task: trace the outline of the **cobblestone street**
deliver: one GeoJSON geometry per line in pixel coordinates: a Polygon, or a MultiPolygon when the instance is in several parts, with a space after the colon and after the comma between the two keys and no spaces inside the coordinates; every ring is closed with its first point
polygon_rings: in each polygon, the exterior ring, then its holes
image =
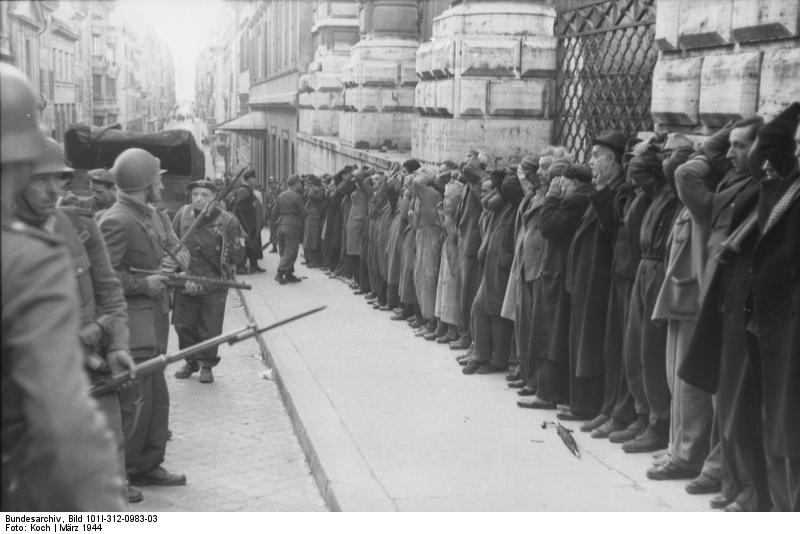
{"type": "MultiPolygon", "coordinates": [[[[172,376],[180,364],[172,364],[166,372],[171,401],[170,424],[173,436],[168,445],[165,466],[169,471],[186,474],[189,483],[184,487],[143,487],[144,502],[130,506],[132,511],[327,511],[311,476],[275,383],[261,378],[260,373],[264,368],[259,359],[259,347],[254,339],[231,346],[225,345],[220,348],[222,361],[214,370],[215,384],[199,384],[196,374],[189,380],[179,380],[172,376]]],[[[246,317],[237,294],[231,291],[228,299],[224,332],[246,326],[246,317]]],[[[173,329],[170,333],[170,351],[177,350],[177,337],[173,329]]]]}

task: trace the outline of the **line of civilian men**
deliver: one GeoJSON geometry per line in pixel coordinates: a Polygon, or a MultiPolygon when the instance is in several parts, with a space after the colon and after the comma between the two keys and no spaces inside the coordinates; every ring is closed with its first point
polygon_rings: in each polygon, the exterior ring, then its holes
{"type": "Polygon", "coordinates": [[[549,147],[523,159],[516,169],[486,170],[486,161],[474,157],[460,166],[445,164],[435,174],[412,159],[388,173],[346,167],[306,198],[318,221],[310,226],[316,240],[310,248],[306,225],[306,259],[329,270],[330,276],[345,280],[376,309],[393,312],[392,320],[407,320],[419,337],[470,351],[457,357],[466,375],[508,371],[509,386],[518,390],[520,407],[550,410],[567,405],[557,418],[582,422],[581,430],[620,444],[627,453],[657,452],[647,477],[655,480],[688,479],[687,493],[717,493],[710,506],[731,511],[800,509],[800,419],[793,415],[800,406],[800,188],[797,129],[800,104],[795,103],[766,125],[758,116],[727,126],[708,138],[698,150],[684,135],[655,136],[645,143],[611,130],[593,140],[588,168],[573,164],[563,147],[549,147]]]}

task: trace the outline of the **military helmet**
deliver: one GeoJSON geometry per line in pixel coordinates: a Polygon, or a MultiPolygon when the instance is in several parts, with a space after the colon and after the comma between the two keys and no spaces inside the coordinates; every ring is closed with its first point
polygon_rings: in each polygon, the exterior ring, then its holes
{"type": "Polygon", "coordinates": [[[58,142],[51,138],[45,138],[45,148],[42,156],[37,160],[32,175],[68,173],[72,173],[73,169],[66,164],[64,154],[58,142]]]}
{"type": "Polygon", "coordinates": [[[22,72],[12,65],[0,62],[0,155],[3,164],[21,161],[35,161],[40,158],[44,150],[44,144],[45,138],[37,123],[37,102],[35,94],[30,84],[22,72]]]}
{"type": "Polygon", "coordinates": [[[160,168],[160,160],[145,150],[138,148],[131,148],[124,151],[118,155],[111,170],[115,177],[118,189],[125,192],[132,192],[145,189],[155,182],[159,175],[167,171],[160,168]]]}

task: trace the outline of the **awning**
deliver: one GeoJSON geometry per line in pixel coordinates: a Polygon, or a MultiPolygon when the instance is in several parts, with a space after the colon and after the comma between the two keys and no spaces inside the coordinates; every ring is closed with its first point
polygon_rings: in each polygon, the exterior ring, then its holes
{"type": "Polygon", "coordinates": [[[258,130],[267,131],[267,126],[266,113],[262,111],[251,111],[243,115],[230,120],[216,126],[214,130],[247,131],[254,131],[258,130]]]}

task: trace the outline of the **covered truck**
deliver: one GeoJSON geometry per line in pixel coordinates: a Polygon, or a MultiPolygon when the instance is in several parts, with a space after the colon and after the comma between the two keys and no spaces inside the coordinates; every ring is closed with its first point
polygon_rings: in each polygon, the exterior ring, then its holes
{"type": "Polygon", "coordinates": [[[87,171],[99,168],[111,168],[117,156],[123,151],[129,148],[142,148],[161,160],[161,168],[168,170],[162,177],[164,188],[161,206],[172,216],[187,200],[186,185],[191,181],[203,179],[205,172],[205,155],[190,131],[178,129],[148,133],[128,132],[115,127],[92,127],[84,125],[75,125],[67,130],[64,137],[64,145],[66,158],[74,169],[73,190],[77,195],[90,195],[87,171]]]}

